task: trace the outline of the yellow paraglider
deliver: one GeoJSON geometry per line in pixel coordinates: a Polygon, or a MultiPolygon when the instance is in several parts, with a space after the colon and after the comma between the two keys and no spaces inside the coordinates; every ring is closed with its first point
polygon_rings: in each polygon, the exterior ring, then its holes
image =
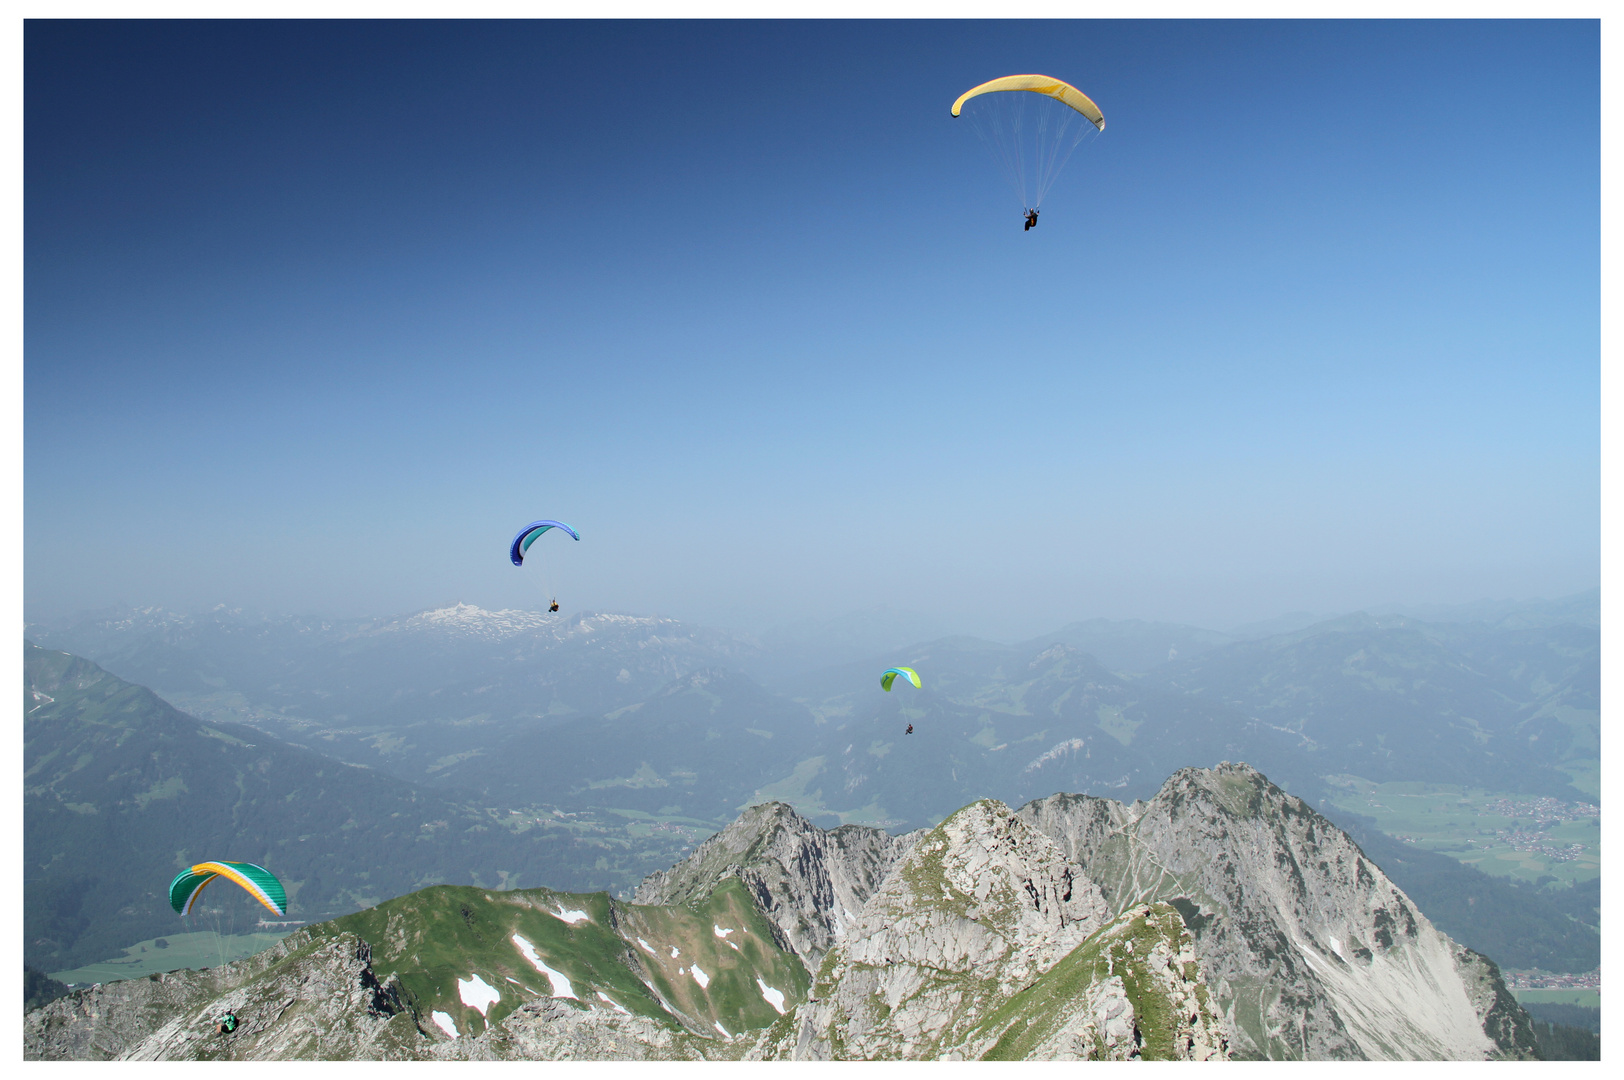
{"type": "Polygon", "coordinates": [[[1038,74],[1024,74],[1001,77],[978,85],[965,92],[953,104],[950,115],[958,117],[965,102],[982,94],[1003,91],[1030,91],[1054,98],[1071,107],[1091,122],[1102,133],[1105,125],[1103,114],[1090,98],[1075,87],[1061,80],[1038,74]]]}
{"type": "Polygon", "coordinates": [[[1024,232],[1036,226],[1042,200],[1081,141],[1102,133],[1106,122],[1099,107],[1085,94],[1067,82],[1042,74],[1017,74],[998,78],[976,85],[953,102],[950,115],[967,119],[1023,205],[1024,232]]]}

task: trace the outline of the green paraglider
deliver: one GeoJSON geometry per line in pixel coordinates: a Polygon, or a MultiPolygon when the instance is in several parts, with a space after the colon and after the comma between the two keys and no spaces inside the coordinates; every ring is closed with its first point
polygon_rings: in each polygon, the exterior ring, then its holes
{"type": "Polygon", "coordinates": [[[890,692],[893,684],[898,675],[902,675],[917,688],[921,688],[921,682],[919,676],[913,669],[906,667],[890,668],[881,675],[881,686],[885,691],[890,692]]]}

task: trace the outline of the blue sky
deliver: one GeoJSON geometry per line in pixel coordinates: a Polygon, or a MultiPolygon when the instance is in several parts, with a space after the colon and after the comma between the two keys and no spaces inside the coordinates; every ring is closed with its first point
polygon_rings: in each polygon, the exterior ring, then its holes
{"type": "Polygon", "coordinates": [[[1223,627],[1284,612],[1570,593],[1599,583],[1599,37],[1595,22],[1156,22],[30,23],[25,34],[25,611],[34,619],[117,602],[349,615],[404,612],[451,602],[536,607],[545,590],[504,556],[513,531],[536,516],[569,520],[584,540],[537,546],[566,608],[659,613],[742,629],[886,604],[1006,638],[1093,616],[1163,618],[1223,627]],[[990,160],[947,108],[971,84],[1025,70],[1067,78],[1099,102],[1108,127],[1071,161],[1030,234],[990,160]]]}

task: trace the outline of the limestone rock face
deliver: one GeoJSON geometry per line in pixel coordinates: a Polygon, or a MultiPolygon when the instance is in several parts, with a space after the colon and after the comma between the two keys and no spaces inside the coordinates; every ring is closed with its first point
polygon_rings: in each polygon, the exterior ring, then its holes
{"type": "Polygon", "coordinates": [[[827,831],[815,826],[782,802],[753,806],[730,825],[701,844],[692,855],[669,870],[652,873],[635,891],[635,904],[678,904],[709,895],[723,877],[734,876],[744,882],[762,911],[783,933],[782,945],[798,954],[813,972],[833,943],[844,935],[849,924],[919,833],[893,837],[879,829],[850,825],[827,831]]]}
{"type": "Polygon", "coordinates": [[[981,1024],[967,1047],[987,1059],[1028,1060],[1213,1060],[1227,1057],[1227,1036],[1204,981],[1191,938],[1175,909],[1166,904],[1153,904],[1121,914],[1036,982],[1023,990],[981,1024]]]}
{"type": "Polygon", "coordinates": [[[839,944],[822,960],[809,1001],[801,1005],[793,1047],[777,1044],[770,1053],[800,1058],[931,1058],[960,1055],[967,1035],[991,1009],[1051,968],[1110,918],[1102,893],[1053,842],[1015,817],[1003,803],[985,799],[968,806],[920,837],[858,914],[839,944]]]}
{"type": "Polygon", "coordinates": [[[1236,1056],[1282,1059],[1474,1059],[1527,1056],[1533,1041],[1517,1032],[1516,1014],[1502,1006],[1492,1023],[1499,974],[1488,975],[1430,923],[1342,831],[1248,766],[1225,763],[1213,770],[1185,769],[1171,777],[1152,800],[1129,807],[1083,796],[1055,795],[1023,807],[1019,815],[1066,847],[1106,889],[1115,908],[1152,899],[1175,903],[1190,924],[1210,987],[1221,1003],[1236,1056]]]}
{"type": "Polygon", "coordinates": [[[698,1038],[639,1016],[624,1016],[599,1010],[588,1010],[560,998],[544,998],[521,1007],[492,1029],[475,1038],[461,1038],[434,1046],[436,1060],[547,1060],[620,1061],[627,1060],[696,1060],[730,1056],[718,1040],[698,1038]]]}
{"type": "Polygon", "coordinates": [[[430,1049],[430,1038],[421,1032],[392,980],[381,985],[370,970],[370,948],[351,934],[314,944],[304,930],[253,957],[216,969],[177,972],[105,984],[74,992],[24,1016],[24,1059],[131,1060],[171,1060],[397,1059],[416,1057],[430,1049]],[[240,1024],[230,1035],[217,1033],[215,1018],[228,1012],[236,1014],[240,1024]]]}

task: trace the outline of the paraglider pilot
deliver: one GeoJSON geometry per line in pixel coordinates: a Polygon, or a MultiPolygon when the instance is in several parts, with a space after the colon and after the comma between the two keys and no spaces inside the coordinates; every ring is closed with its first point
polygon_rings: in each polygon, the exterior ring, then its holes
{"type": "Polygon", "coordinates": [[[906,729],[905,734],[911,735],[914,730],[913,726],[910,722],[906,729]]]}
{"type": "Polygon", "coordinates": [[[550,604],[549,611],[555,613],[559,611],[559,605],[555,597],[550,604]]]}
{"type": "Polygon", "coordinates": [[[1035,209],[1029,209],[1026,214],[1025,219],[1025,225],[1022,231],[1027,231],[1036,226],[1039,211],[1035,209]]]}

